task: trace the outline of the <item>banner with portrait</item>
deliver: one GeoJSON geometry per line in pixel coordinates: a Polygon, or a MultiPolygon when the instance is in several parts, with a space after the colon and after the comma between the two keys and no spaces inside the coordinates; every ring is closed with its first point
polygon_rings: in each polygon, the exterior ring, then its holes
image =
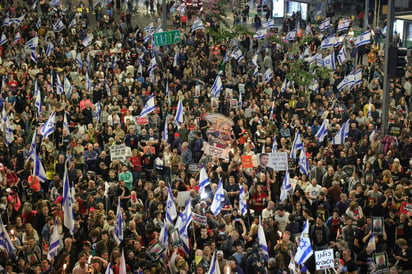
{"type": "Polygon", "coordinates": [[[232,120],[224,115],[217,113],[210,113],[203,118],[208,122],[209,126],[206,132],[207,138],[207,142],[204,141],[202,151],[207,155],[216,156],[219,158],[229,160],[229,153],[233,140],[234,142],[232,128],[234,124],[232,120]]]}

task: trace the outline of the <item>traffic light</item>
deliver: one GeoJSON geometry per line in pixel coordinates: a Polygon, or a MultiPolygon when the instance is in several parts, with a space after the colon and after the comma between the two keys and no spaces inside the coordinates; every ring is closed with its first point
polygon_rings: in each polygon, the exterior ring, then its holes
{"type": "Polygon", "coordinates": [[[407,53],[407,48],[397,48],[397,62],[396,73],[396,77],[404,77],[405,75],[407,60],[406,61],[407,53]]]}
{"type": "Polygon", "coordinates": [[[391,78],[400,77],[404,77],[405,73],[405,69],[407,61],[406,59],[407,53],[407,49],[405,48],[399,48],[394,46],[390,46],[389,51],[389,56],[388,73],[391,78]]]}

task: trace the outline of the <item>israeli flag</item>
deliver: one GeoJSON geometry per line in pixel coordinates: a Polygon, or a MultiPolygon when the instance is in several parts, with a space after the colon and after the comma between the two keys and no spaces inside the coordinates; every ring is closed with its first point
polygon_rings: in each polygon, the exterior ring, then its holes
{"type": "Polygon", "coordinates": [[[149,34],[153,33],[154,29],[154,26],[152,21],[151,23],[144,27],[144,31],[148,34],[149,34]]]}
{"type": "Polygon", "coordinates": [[[289,172],[290,171],[286,170],[283,180],[281,188],[280,201],[282,204],[288,197],[288,193],[292,188],[292,186],[290,182],[290,177],[289,172]]]}
{"type": "Polygon", "coordinates": [[[257,237],[258,236],[259,247],[260,249],[267,258],[269,256],[268,252],[268,248],[266,239],[263,227],[261,221],[261,217],[259,217],[258,233],[257,237]]]}
{"type": "Polygon", "coordinates": [[[340,129],[333,138],[332,140],[332,144],[335,145],[340,145],[344,144],[346,138],[348,137],[350,124],[349,125],[349,121],[350,123],[349,118],[341,127],[340,129]]]}
{"type": "Polygon", "coordinates": [[[40,29],[42,25],[41,18],[39,17],[36,23],[36,28],[39,29],[40,29]]]}
{"type": "Polygon", "coordinates": [[[105,273],[106,274],[113,274],[113,270],[111,268],[111,264],[110,262],[107,266],[105,273]]]}
{"type": "Polygon", "coordinates": [[[155,68],[157,68],[156,58],[154,56],[150,61],[149,65],[147,70],[150,71],[154,71],[155,68]]]}
{"type": "Polygon", "coordinates": [[[341,65],[343,64],[343,62],[347,60],[347,55],[345,46],[343,46],[340,50],[337,56],[338,63],[341,65]]]}
{"type": "Polygon", "coordinates": [[[338,24],[337,32],[340,32],[348,30],[350,26],[351,22],[351,20],[347,19],[346,19],[342,21],[338,24]]]}
{"type": "Polygon", "coordinates": [[[29,151],[27,155],[28,160],[36,161],[35,160],[36,155],[37,157],[36,148],[36,132],[34,132],[32,136],[32,141],[31,139],[30,147],[29,151]]]}
{"type": "Polygon", "coordinates": [[[82,42],[83,46],[87,48],[87,47],[91,45],[92,42],[94,37],[93,34],[88,34],[84,40],[82,42]]]}
{"type": "Polygon", "coordinates": [[[61,83],[59,75],[60,74],[56,73],[56,78],[57,84],[56,82],[57,88],[57,93],[61,95],[64,93],[64,88],[62,82],[61,83]]]}
{"type": "Polygon", "coordinates": [[[281,89],[281,93],[285,93],[287,89],[288,83],[287,79],[285,76],[284,82],[282,84],[281,89]]]}
{"type": "Polygon", "coordinates": [[[273,70],[270,68],[266,69],[266,70],[263,75],[263,79],[265,83],[269,83],[270,81],[273,77],[273,70]]]}
{"type": "Polygon", "coordinates": [[[242,185],[240,185],[239,200],[239,205],[240,215],[245,216],[247,213],[247,208],[246,195],[244,189],[242,185]]]}
{"type": "Polygon", "coordinates": [[[219,97],[220,94],[223,88],[223,86],[220,75],[218,74],[212,86],[210,91],[213,97],[219,97]]]}
{"type": "Polygon", "coordinates": [[[277,141],[276,134],[275,132],[273,139],[272,149],[272,153],[277,152],[278,146],[277,141]]]}
{"type": "Polygon", "coordinates": [[[63,23],[61,19],[58,19],[55,23],[54,25],[53,23],[53,31],[56,32],[60,32],[65,29],[64,23],[63,23]]]}
{"type": "Polygon", "coordinates": [[[13,23],[18,24],[18,25],[22,23],[24,20],[26,14],[21,15],[20,17],[14,18],[10,20],[12,24],[13,23]]]}
{"type": "Polygon", "coordinates": [[[81,69],[83,65],[82,56],[81,58],[81,54],[79,51],[76,55],[76,62],[80,70],[81,69]]]}
{"type": "Polygon", "coordinates": [[[70,23],[68,27],[68,29],[71,29],[76,27],[77,25],[76,17],[74,17],[70,23]]]}
{"type": "Polygon", "coordinates": [[[181,124],[184,122],[184,112],[183,105],[181,100],[178,101],[178,102],[175,118],[176,123],[180,129],[181,124]]]}
{"type": "Polygon", "coordinates": [[[6,116],[6,120],[5,125],[6,125],[5,134],[5,141],[6,145],[11,145],[14,140],[14,136],[13,129],[11,127],[9,116],[6,116]]]}
{"type": "Polygon", "coordinates": [[[117,206],[116,217],[114,227],[114,238],[119,245],[123,240],[123,219],[122,212],[121,208],[120,197],[118,197],[118,202],[117,206]]]}
{"type": "Polygon", "coordinates": [[[70,135],[70,131],[68,121],[67,114],[68,113],[64,112],[63,126],[63,130],[66,130],[68,135],[70,135]]]}
{"type": "Polygon", "coordinates": [[[63,181],[63,193],[62,206],[64,213],[64,225],[70,232],[73,236],[74,228],[73,207],[74,196],[73,198],[72,194],[74,193],[72,193],[68,174],[67,163],[65,163],[65,167],[63,181]]]}
{"type": "Polygon", "coordinates": [[[50,41],[47,44],[47,46],[45,54],[48,57],[50,57],[51,53],[53,52],[55,48],[54,44],[50,41]]]}
{"type": "Polygon", "coordinates": [[[55,120],[56,114],[54,111],[46,122],[42,127],[40,131],[40,133],[43,137],[44,138],[48,137],[51,134],[55,131],[55,127],[56,123],[55,120]]]}
{"type": "Polygon", "coordinates": [[[175,226],[175,228],[177,228],[179,233],[181,236],[185,234],[186,233],[187,235],[187,229],[190,224],[192,220],[192,213],[191,202],[189,198],[188,198],[185,203],[185,210],[179,214],[175,226]]]}
{"type": "Polygon", "coordinates": [[[343,40],[344,41],[346,37],[345,35],[341,35],[343,36],[336,37],[334,47],[337,47],[343,44],[343,40]]]}
{"type": "Polygon", "coordinates": [[[33,61],[33,62],[37,64],[38,63],[38,59],[35,51],[33,49],[30,54],[31,61],[32,59],[33,61]]]}
{"type": "Polygon", "coordinates": [[[15,35],[13,42],[15,44],[19,42],[21,38],[20,32],[17,32],[15,35]]]}
{"type": "Polygon", "coordinates": [[[305,150],[301,150],[300,152],[299,161],[299,169],[301,173],[306,175],[307,177],[309,173],[309,165],[308,160],[304,151],[305,150]]]}
{"type": "Polygon", "coordinates": [[[324,19],[319,26],[320,31],[322,32],[326,30],[330,27],[331,23],[330,25],[330,19],[329,17],[325,19],[324,19]]]}
{"type": "Polygon", "coordinates": [[[35,0],[32,5],[32,10],[36,10],[37,8],[38,0],[35,0]]]}
{"type": "Polygon", "coordinates": [[[37,112],[40,113],[41,111],[42,104],[41,103],[41,90],[39,89],[37,79],[35,79],[34,88],[35,103],[34,104],[37,109],[37,112]]]}
{"type": "Polygon", "coordinates": [[[232,52],[232,57],[238,62],[240,62],[243,58],[244,60],[244,57],[242,51],[239,49],[236,50],[232,52]]]}
{"type": "Polygon", "coordinates": [[[267,33],[266,29],[259,29],[256,31],[256,35],[255,33],[254,38],[259,39],[257,40],[265,39],[265,38],[267,34],[267,33]]]}
{"type": "Polygon", "coordinates": [[[275,26],[275,24],[273,19],[271,19],[271,20],[263,22],[262,24],[262,28],[268,29],[276,27],[275,26]]]}
{"type": "Polygon", "coordinates": [[[295,137],[291,148],[290,157],[295,159],[296,158],[296,154],[299,149],[303,149],[304,147],[299,131],[296,131],[295,137]]]}
{"type": "Polygon", "coordinates": [[[4,248],[8,253],[9,255],[13,253],[16,249],[14,246],[2,221],[2,218],[0,218],[0,247],[4,248]]]}
{"type": "Polygon", "coordinates": [[[291,30],[293,31],[288,32],[285,38],[286,40],[291,41],[295,40],[297,32],[296,30],[291,30]]]}
{"type": "Polygon", "coordinates": [[[363,83],[362,74],[362,69],[360,68],[356,70],[351,73],[353,76],[354,85],[358,85],[363,83]]]}
{"type": "Polygon", "coordinates": [[[323,67],[331,69],[331,70],[335,70],[336,68],[335,59],[335,55],[334,50],[330,55],[326,56],[323,61],[323,67]]]}
{"type": "Polygon", "coordinates": [[[168,142],[168,124],[166,118],[164,124],[164,129],[162,133],[162,139],[163,141],[168,142]]]}
{"type": "Polygon", "coordinates": [[[354,40],[354,46],[357,47],[371,43],[371,32],[369,31],[367,31],[361,34],[357,37],[354,40]]]}
{"type": "Polygon", "coordinates": [[[159,244],[165,249],[169,248],[168,247],[169,241],[169,234],[166,222],[163,222],[162,227],[159,234],[159,244]]]}
{"type": "Polygon", "coordinates": [[[5,34],[3,32],[0,39],[0,45],[3,45],[7,43],[8,41],[8,40],[5,34]]]}
{"type": "Polygon", "coordinates": [[[191,30],[193,32],[200,29],[204,29],[204,26],[202,21],[198,18],[193,22],[191,30]]]}
{"type": "Polygon", "coordinates": [[[207,273],[208,274],[221,274],[219,264],[217,257],[217,252],[216,250],[213,254],[210,265],[209,269],[207,273]]]}
{"type": "Polygon", "coordinates": [[[154,95],[151,95],[147,101],[146,102],[144,107],[141,112],[139,116],[141,118],[146,116],[155,110],[156,106],[155,107],[154,95]]]}
{"type": "Polygon", "coordinates": [[[56,256],[59,248],[60,246],[60,238],[59,236],[57,223],[55,221],[55,224],[53,226],[53,231],[49,240],[49,250],[47,255],[47,259],[50,260],[56,256]]]}
{"type": "Polygon", "coordinates": [[[340,92],[341,91],[346,87],[349,87],[351,89],[354,85],[354,75],[350,73],[346,76],[344,78],[337,86],[337,90],[340,92]]]}
{"type": "Polygon", "coordinates": [[[311,245],[311,241],[309,235],[309,228],[310,224],[308,220],[307,220],[304,226],[304,228],[301,234],[300,238],[299,245],[295,254],[295,258],[294,259],[297,264],[300,265],[304,264],[313,254],[313,250],[311,245]]]}
{"type": "Polygon", "coordinates": [[[331,35],[331,36],[326,37],[322,40],[320,48],[321,47],[323,49],[333,47],[335,46],[337,39],[335,35],[331,35]]]}
{"type": "Polygon", "coordinates": [[[317,79],[315,78],[314,78],[311,85],[309,86],[309,90],[310,88],[314,93],[318,94],[316,93],[319,93],[319,83],[317,79]]]}
{"type": "Polygon", "coordinates": [[[44,182],[48,181],[47,180],[46,172],[45,171],[40,159],[36,153],[34,156],[33,173],[33,175],[39,179],[39,181],[44,182]]]}
{"type": "Polygon", "coordinates": [[[324,138],[327,137],[328,133],[327,124],[328,124],[328,120],[326,119],[324,119],[320,127],[317,132],[316,131],[315,137],[317,137],[319,143],[323,142],[324,138]]]}
{"type": "Polygon", "coordinates": [[[204,166],[202,166],[200,171],[199,180],[199,190],[200,198],[203,199],[207,198],[207,195],[206,188],[210,183],[207,172],[204,166]]]}
{"type": "Polygon", "coordinates": [[[176,219],[177,215],[176,205],[174,199],[173,192],[172,194],[172,190],[169,186],[168,188],[168,194],[166,204],[166,210],[165,219],[165,223],[172,225],[174,220],[176,219]]]}
{"type": "Polygon", "coordinates": [[[55,7],[59,6],[60,4],[60,0],[51,0],[50,3],[49,3],[52,8],[55,7]]]}
{"type": "Polygon", "coordinates": [[[31,49],[32,50],[36,49],[38,47],[39,43],[39,38],[40,37],[36,36],[34,37],[25,43],[25,47],[24,45],[25,50],[31,49]]]}
{"type": "Polygon", "coordinates": [[[12,23],[9,17],[8,16],[5,18],[4,19],[2,23],[2,26],[8,26],[12,23]]]}
{"type": "Polygon", "coordinates": [[[222,180],[220,179],[215,193],[213,199],[212,203],[210,207],[211,210],[214,216],[217,216],[220,212],[222,208],[222,203],[224,202],[225,198],[223,187],[222,180]]]}
{"type": "Polygon", "coordinates": [[[65,75],[64,80],[64,91],[67,98],[70,98],[72,93],[72,86],[68,78],[65,75]]]}

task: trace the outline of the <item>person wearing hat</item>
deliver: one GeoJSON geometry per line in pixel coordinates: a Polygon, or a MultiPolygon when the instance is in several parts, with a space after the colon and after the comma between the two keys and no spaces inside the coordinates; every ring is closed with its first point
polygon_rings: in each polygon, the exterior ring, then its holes
{"type": "Polygon", "coordinates": [[[183,141],[180,137],[180,133],[176,132],[174,135],[174,140],[173,140],[171,148],[172,150],[176,148],[178,151],[178,152],[180,156],[181,152],[183,141]]]}

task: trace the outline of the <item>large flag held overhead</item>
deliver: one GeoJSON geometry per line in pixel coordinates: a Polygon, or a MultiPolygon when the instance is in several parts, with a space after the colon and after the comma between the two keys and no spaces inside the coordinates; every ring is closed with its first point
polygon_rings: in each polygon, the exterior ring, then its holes
{"type": "Polygon", "coordinates": [[[290,41],[295,40],[297,33],[297,31],[295,30],[291,30],[293,31],[288,32],[285,38],[286,40],[290,41]]]}
{"type": "Polygon", "coordinates": [[[204,25],[202,21],[198,18],[193,22],[191,29],[192,33],[193,32],[197,30],[205,28],[204,27],[204,25]]]}
{"type": "Polygon", "coordinates": [[[119,196],[118,200],[116,216],[115,224],[114,225],[114,229],[113,234],[114,232],[114,238],[119,245],[123,240],[123,217],[121,207],[120,198],[119,196]]]}
{"type": "Polygon", "coordinates": [[[167,249],[168,245],[169,234],[166,221],[164,221],[162,225],[161,232],[160,230],[159,237],[159,242],[161,246],[165,249],[167,249]]]}
{"type": "Polygon", "coordinates": [[[244,60],[244,57],[242,51],[239,49],[236,50],[232,52],[232,57],[238,62],[240,62],[243,58],[244,60]]]}
{"type": "Polygon", "coordinates": [[[220,75],[218,74],[212,86],[210,91],[213,97],[218,97],[220,94],[223,88],[223,86],[220,75]]]}
{"type": "Polygon", "coordinates": [[[82,41],[82,45],[85,47],[87,47],[91,45],[94,37],[93,38],[93,34],[88,34],[84,40],[82,41]]]}
{"type": "Polygon", "coordinates": [[[145,105],[142,110],[139,116],[141,118],[146,116],[155,110],[156,106],[155,107],[154,95],[151,95],[147,101],[146,101],[145,105]]]}
{"type": "Polygon", "coordinates": [[[293,141],[290,154],[290,157],[295,159],[296,158],[296,154],[299,149],[303,149],[304,148],[303,144],[299,131],[297,131],[295,135],[294,141],[293,141]]]}
{"type": "Polygon", "coordinates": [[[328,123],[327,119],[324,119],[320,127],[317,132],[316,131],[315,137],[317,137],[319,144],[321,141],[322,143],[324,139],[328,134],[327,123],[328,123]]]}
{"type": "Polygon", "coordinates": [[[168,194],[166,204],[166,205],[165,224],[173,224],[173,221],[176,219],[177,215],[176,205],[174,199],[173,192],[172,194],[172,190],[169,186],[168,189],[168,194]]]}
{"type": "Polygon", "coordinates": [[[73,208],[73,204],[74,198],[72,195],[72,193],[68,173],[67,163],[65,163],[64,177],[63,180],[63,195],[62,206],[64,214],[64,226],[69,229],[70,232],[73,236],[74,228],[73,208]]]}
{"type": "Polygon", "coordinates": [[[309,174],[309,165],[308,160],[304,151],[305,150],[301,150],[300,152],[299,161],[299,169],[301,173],[306,175],[307,177],[309,174]]]}
{"type": "Polygon", "coordinates": [[[176,123],[180,129],[181,124],[184,122],[184,110],[183,105],[181,100],[178,101],[178,103],[175,118],[176,123]]]}
{"type": "Polygon", "coordinates": [[[184,235],[185,231],[187,234],[187,229],[189,226],[192,220],[192,212],[191,203],[190,199],[186,199],[188,200],[185,203],[185,210],[179,214],[175,226],[175,228],[177,228],[180,235],[184,235]]]}
{"type": "Polygon", "coordinates": [[[348,119],[341,127],[340,129],[332,139],[332,143],[333,145],[337,145],[344,144],[345,140],[348,136],[349,134],[350,120],[348,119]]]}
{"type": "Polygon", "coordinates": [[[311,242],[309,236],[309,221],[307,220],[306,222],[303,230],[300,237],[299,245],[296,252],[295,257],[295,262],[300,265],[304,264],[313,254],[313,250],[311,244],[311,242]]]}
{"type": "Polygon", "coordinates": [[[262,251],[264,255],[268,257],[268,248],[266,239],[263,227],[261,222],[261,218],[259,217],[258,233],[258,237],[259,247],[261,251],[262,251]]]}
{"type": "Polygon", "coordinates": [[[287,199],[288,197],[288,193],[292,188],[292,186],[290,182],[290,177],[289,172],[290,171],[286,170],[283,180],[281,188],[280,201],[281,203],[287,199]]]}
{"type": "Polygon", "coordinates": [[[211,205],[210,208],[214,216],[217,216],[220,212],[222,208],[222,203],[224,202],[225,198],[224,191],[223,187],[222,180],[220,179],[211,205]]]}
{"type": "Polygon", "coordinates": [[[43,137],[44,138],[48,137],[51,134],[55,131],[55,127],[56,121],[55,123],[56,114],[54,111],[49,118],[43,126],[40,131],[40,133],[43,137]]]}
{"type": "Polygon", "coordinates": [[[321,43],[321,48],[323,49],[331,47],[334,47],[335,43],[336,43],[337,39],[335,35],[330,35],[332,36],[329,36],[323,39],[321,43]]]}
{"type": "Polygon", "coordinates": [[[57,223],[56,222],[53,226],[53,231],[49,241],[49,250],[47,255],[47,259],[50,260],[56,256],[59,248],[60,246],[60,241],[59,236],[57,223]]]}
{"type": "Polygon", "coordinates": [[[343,64],[343,62],[347,60],[347,55],[345,46],[343,46],[340,50],[337,56],[338,63],[341,65],[343,64]]]}
{"type": "Polygon", "coordinates": [[[326,56],[323,61],[323,67],[330,68],[328,69],[334,70],[336,69],[335,56],[334,50],[331,54],[326,56]]]}
{"type": "Polygon", "coordinates": [[[267,68],[263,75],[263,79],[265,83],[271,82],[270,81],[273,77],[273,70],[271,68],[267,68]]]}
{"type": "Polygon", "coordinates": [[[369,31],[367,31],[363,33],[359,35],[359,36],[354,39],[354,43],[355,47],[357,47],[371,43],[371,32],[369,31]]]}
{"type": "Polygon", "coordinates": [[[342,21],[338,24],[337,32],[346,31],[348,29],[349,29],[351,22],[351,20],[347,19],[346,19],[342,21]]]}
{"type": "Polygon", "coordinates": [[[209,180],[208,175],[204,166],[202,166],[200,171],[199,180],[199,190],[200,198],[203,199],[207,197],[206,187],[210,184],[209,180]]]}
{"type": "Polygon", "coordinates": [[[329,28],[331,24],[330,23],[330,19],[329,17],[325,19],[320,23],[319,27],[320,31],[324,31],[328,29],[329,28]]]}

